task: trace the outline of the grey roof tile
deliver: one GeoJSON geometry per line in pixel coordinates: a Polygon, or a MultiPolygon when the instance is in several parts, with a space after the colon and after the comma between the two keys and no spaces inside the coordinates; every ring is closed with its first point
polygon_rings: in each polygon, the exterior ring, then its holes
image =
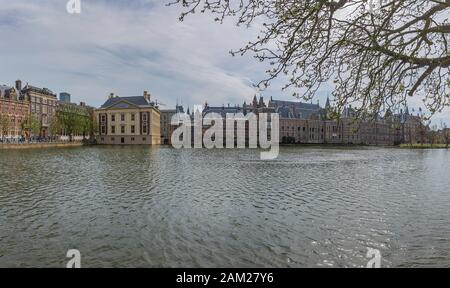
{"type": "Polygon", "coordinates": [[[143,96],[131,96],[127,97],[114,97],[107,100],[101,107],[102,108],[106,108],[111,106],[122,101],[125,101],[137,106],[144,107],[149,107],[154,106],[153,104],[148,102],[143,96]]]}

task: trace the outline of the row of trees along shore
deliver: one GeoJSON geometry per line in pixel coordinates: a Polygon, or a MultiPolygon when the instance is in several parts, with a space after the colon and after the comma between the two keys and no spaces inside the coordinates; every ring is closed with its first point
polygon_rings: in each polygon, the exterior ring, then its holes
{"type": "MultiPolygon", "coordinates": [[[[69,141],[73,141],[73,136],[77,135],[82,136],[85,138],[90,138],[95,132],[95,127],[91,113],[88,108],[84,109],[76,106],[77,105],[67,105],[62,107],[57,111],[56,115],[48,119],[48,130],[51,138],[58,136],[64,135],[69,137],[69,141]]],[[[32,136],[40,136],[43,126],[41,121],[35,114],[28,114],[26,118],[19,124],[22,131],[23,136],[28,139],[32,136]]],[[[0,131],[2,135],[8,135],[8,133],[15,125],[12,119],[9,115],[0,114],[0,131]]]]}
{"type": "Polygon", "coordinates": [[[62,130],[64,135],[69,136],[69,140],[72,141],[74,135],[83,136],[84,139],[90,137],[94,134],[96,125],[94,125],[92,111],[86,107],[69,104],[65,105],[62,105],[57,112],[55,117],[52,117],[49,122],[49,130],[52,135],[58,135],[62,130]]]}

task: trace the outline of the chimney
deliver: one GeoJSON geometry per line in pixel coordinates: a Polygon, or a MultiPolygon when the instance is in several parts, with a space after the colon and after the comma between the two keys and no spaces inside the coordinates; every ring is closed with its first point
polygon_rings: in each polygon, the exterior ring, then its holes
{"type": "Polygon", "coordinates": [[[150,102],[151,95],[147,92],[149,91],[144,91],[144,93],[143,97],[149,102],[150,102]]]}
{"type": "Polygon", "coordinates": [[[108,98],[108,99],[112,99],[114,97],[114,93],[110,93],[109,97],[108,98]]]}
{"type": "Polygon", "coordinates": [[[21,91],[22,89],[22,84],[21,80],[18,80],[15,82],[15,86],[18,91],[21,91]]]}

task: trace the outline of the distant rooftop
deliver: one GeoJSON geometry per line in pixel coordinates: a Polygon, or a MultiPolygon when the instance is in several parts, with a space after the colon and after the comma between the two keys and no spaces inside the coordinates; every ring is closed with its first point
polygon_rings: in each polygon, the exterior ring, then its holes
{"type": "Polygon", "coordinates": [[[230,114],[244,113],[243,108],[239,107],[227,107],[229,106],[215,107],[208,106],[204,108],[203,113],[205,114],[214,113],[221,114],[224,118],[228,112],[230,114]]]}
{"type": "Polygon", "coordinates": [[[51,96],[57,97],[57,96],[54,92],[47,88],[41,88],[30,85],[27,84],[23,89],[22,91],[26,92],[27,91],[32,91],[44,94],[51,96]]]}
{"type": "Polygon", "coordinates": [[[141,107],[154,107],[154,103],[150,102],[143,96],[128,96],[124,97],[114,96],[113,97],[108,99],[101,107],[102,108],[106,108],[118,103],[122,101],[128,102],[134,105],[141,107]]]}
{"type": "Polygon", "coordinates": [[[290,107],[294,107],[298,109],[303,109],[316,110],[321,109],[320,105],[318,104],[312,104],[301,102],[293,101],[275,100],[271,99],[269,103],[269,107],[276,107],[274,106],[283,107],[283,106],[290,107]]]}
{"type": "Polygon", "coordinates": [[[298,119],[308,119],[314,115],[318,116],[322,113],[322,109],[319,104],[312,104],[302,102],[292,101],[275,100],[271,99],[268,106],[275,109],[275,112],[279,113],[281,118],[298,119]]]}

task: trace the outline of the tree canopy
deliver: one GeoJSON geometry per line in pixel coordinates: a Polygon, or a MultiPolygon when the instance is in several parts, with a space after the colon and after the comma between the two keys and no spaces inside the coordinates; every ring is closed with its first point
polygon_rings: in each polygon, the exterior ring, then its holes
{"type": "Polygon", "coordinates": [[[198,12],[215,14],[215,20],[221,22],[228,17],[235,19],[237,25],[262,27],[259,36],[240,49],[231,52],[233,55],[251,53],[260,61],[269,63],[270,67],[266,72],[268,76],[257,85],[261,88],[267,87],[272,80],[282,75],[286,75],[286,83],[283,89],[294,88],[294,96],[308,100],[312,99],[319,88],[326,83],[334,87],[333,97],[338,110],[349,104],[355,104],[359,111],[378,113],[389,108],[395,108],[406,105],[408,97],[416,95],[422,99],[427,110],[434,114],[450,104],[450,53],[448,49],[450,38],[450,0],[192,0],[175,0],[167,5],[179,5],[185,8],[179,19],[198,12]]]}
{"type": "Polygon", "coordinates": [[[38,117],[34,114],[30,114],[32,113],[28,114],[24,120],[21,124],[21,129],[27,132],[28,132],[28,136],[34,135],[37,136],[40,134],[42,127],[41,122],[38,117]]]}
{"type": "Polygon", "coordinates": [[[72,140],[72,136],[76,135],[76,134],[85,136],[90,135],[93,127],[92,120],[90,113],[88,108],[72,104],[62,104],[59,108],[55,117],[60,128],[64,129],[66,134],[70,137],[70,140],[72,140]]]}
{"type": "Polygon", "coordinates": [[[11,118],[6,114],[4,114],[0,113],[0,135],[5,136],[7,136],[12,125],[11,124],[11,118]]]}

